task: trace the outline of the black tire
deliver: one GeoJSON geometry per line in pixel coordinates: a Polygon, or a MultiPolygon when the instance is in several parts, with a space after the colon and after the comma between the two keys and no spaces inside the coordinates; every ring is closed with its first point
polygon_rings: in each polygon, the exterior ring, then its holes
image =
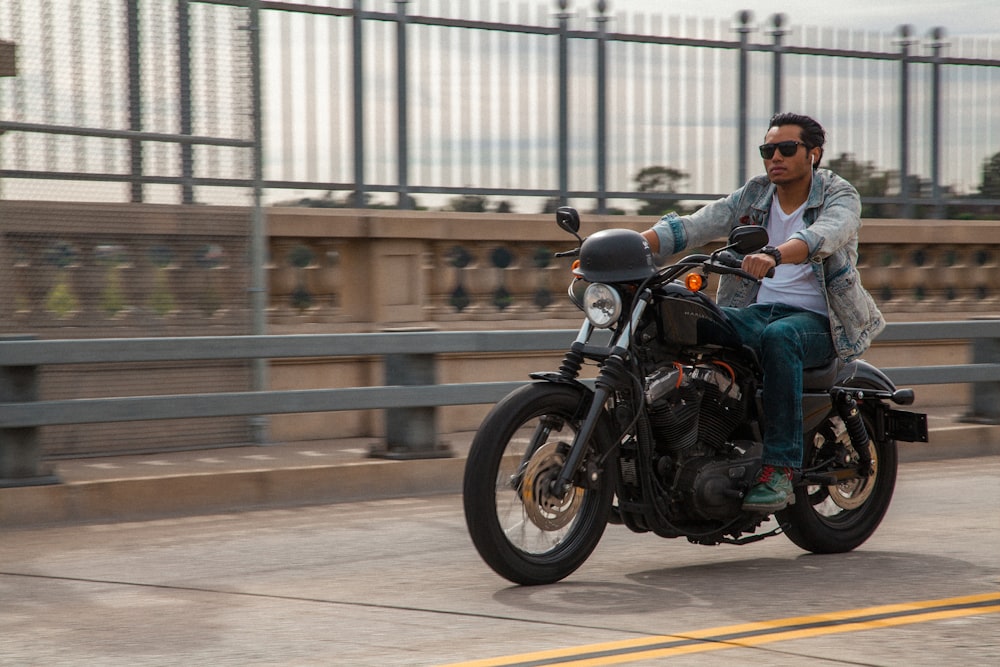
{"type": "MultiPolygon", "coordinates": [[[[895,440],[878,441],[871,439],[869,447],[874,470],[869,477],[856,479],[829,486],[814,485],[795,488],[795,503],[777,514],[778,522],[786,524],[785,533],[791,541],[803,549],[814,553],[825,554],[848,552],[863,544],[876,530],[888,510],[894,490],[897,473],[898,459],[895,440]]],[[[853,453],[849,438],[834,409],[823,423],[805,438],[806,443],[814,443],[813,447],[807,447],[805,467],[809,468],[821,458],[821,446],[825,444],[829,453],[831,436],[853,453]]],[[[869,417],[861,412],[869,436],[874,432],[869,417]]]]}
{"type": "MultiPolygon", "coordinates": [[[[524,585],[550,584],[565,578],[582,565],[598,544],[607,523],[614,493],[614,459],[609,460],[594,482],[585,487],[576,487],[562,500],[547,495],[547,480],[557,473],[579,426],[580,404],[590,399],[583,387],[542,382],[526,385],[511,393],[493,408],[480,427],[472,443],[464,474],[463,498],[466,521],[471,538],[481,557],[495,572],[512,582],[524,585]],[[538,442],[530,444],[538,433],[538,442]]],[[[594,461],[593,455],[611,446],[609,427],[602,421],[590,442],[591,446],[584,464],[594,461]]]]}

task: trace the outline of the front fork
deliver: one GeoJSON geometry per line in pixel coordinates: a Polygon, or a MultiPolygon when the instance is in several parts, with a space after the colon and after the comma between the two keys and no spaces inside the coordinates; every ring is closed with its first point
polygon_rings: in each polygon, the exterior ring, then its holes
{"type": "Polygon", "coordinates": [[[609,345],[611,352],[602,364],[601,371],[595,381],[595,392],[587,414],[574,439],[560,473],[551,483],[550,492],[562,500],[573,486],[573,479],[585,456],[588,445],[600,419],[608,400],[617,389],[628,388],[632,382],[627,363],[629,352],[631,333],[636,327],[648,304],[648,290],[639,300],[630,320],[619,332],[616,338],[609,345]]]}

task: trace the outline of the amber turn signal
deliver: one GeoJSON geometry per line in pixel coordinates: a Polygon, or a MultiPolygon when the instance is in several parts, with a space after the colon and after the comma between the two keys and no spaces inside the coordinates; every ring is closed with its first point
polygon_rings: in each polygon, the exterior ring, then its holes
{"type": "Polygon", "coordinates": [[[690,291],[695,292],[702,290],[705,285],[705,279],[702,275],[695,273],[689,273],[685,278],[685,285],[690,291]]]}

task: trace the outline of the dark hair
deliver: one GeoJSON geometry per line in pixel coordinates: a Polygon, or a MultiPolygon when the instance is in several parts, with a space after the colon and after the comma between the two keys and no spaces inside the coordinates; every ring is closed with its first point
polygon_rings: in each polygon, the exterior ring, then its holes
{"type": "Polygon", "coordinates": [[[826,138],[825,130],[818,122],[809,116],[792,113],[784,112],[773,115],[769,122],[768,128],[789,125],[796,125],[800,127],[800,138],[808,150],[815,148],[820,148],[820,156],[813,165],[814,169],[818,167],[823,155],[823,148],[826,138]]]}

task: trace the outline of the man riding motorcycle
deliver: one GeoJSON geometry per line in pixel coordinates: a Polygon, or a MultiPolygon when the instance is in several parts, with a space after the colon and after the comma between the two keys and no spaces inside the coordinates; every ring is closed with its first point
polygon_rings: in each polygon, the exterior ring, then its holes
{"type": "Polygon", "coordinates": [[[744,510],[774,512],[794,501],[792,479],[803,463],[802,369],[824,365],[836,357],[845,362],[860,357],[885,325],[881,312],[862,285],[856,268],[861,205],[858,193],[850,183],[827,169],[819,170],[826,133],[819,123],[805,115],[783,113],[772,116],[760,152],[767,173],[753,178],[729,196],[709,204],[689,216],[666,215],[642,235],[661,258],[727,235],[734,226],[757,224],[768,230],[770,245],[743,258],[742,269],[762,280],[758,282],[730,275],[721,277],[718,299],[744,343],[755,350],[764,372],[762,395],[766,422],[763,435],[763,470],[743,501],[744,510]],[[773,269],[773,277],[764,277],[773,269]]]}

